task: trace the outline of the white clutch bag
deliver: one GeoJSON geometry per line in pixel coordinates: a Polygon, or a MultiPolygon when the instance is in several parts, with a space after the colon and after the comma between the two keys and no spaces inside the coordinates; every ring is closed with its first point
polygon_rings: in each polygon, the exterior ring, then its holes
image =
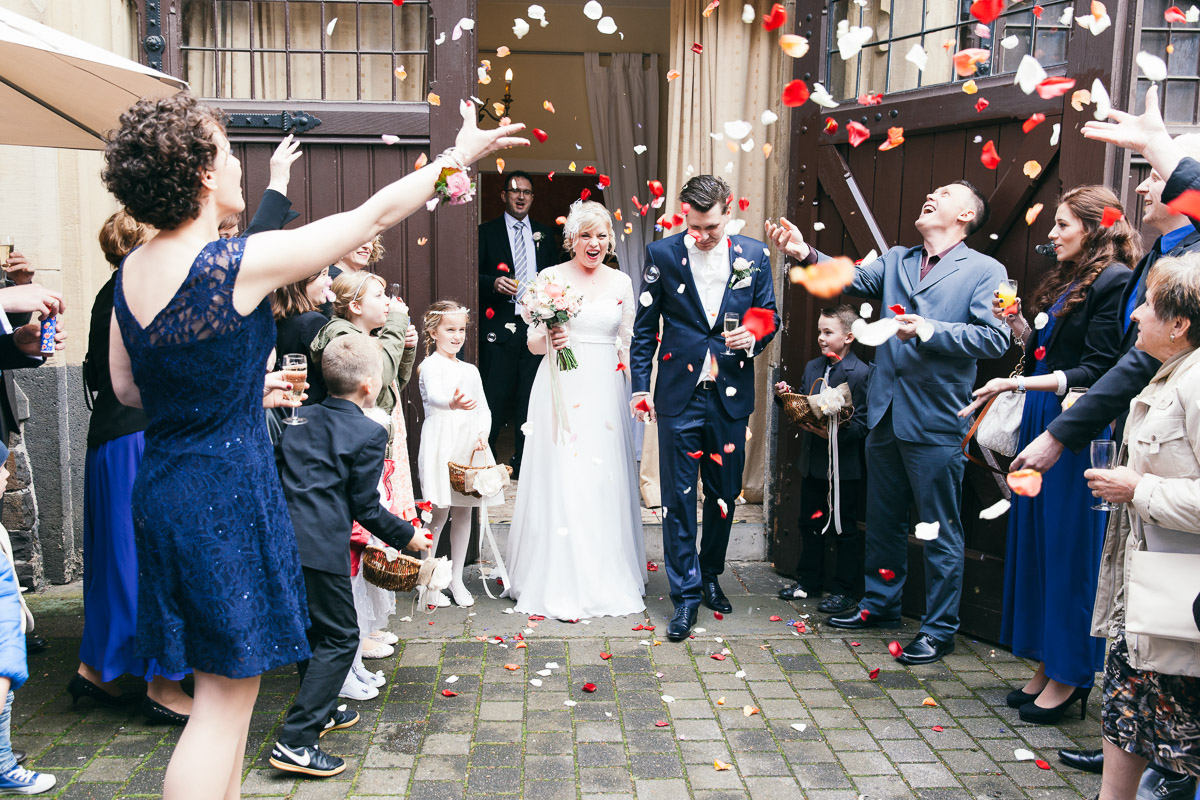
{"type": "Polygon", "coordinates": [[[1200,630],[1197,626],[1192,607],[1200,590],[1200,554],[1186,554],[1165,552],[1135,551],[1131,555],[1126,585],[1126,630],[1131,633],[1200,643],[1200,630]]]}

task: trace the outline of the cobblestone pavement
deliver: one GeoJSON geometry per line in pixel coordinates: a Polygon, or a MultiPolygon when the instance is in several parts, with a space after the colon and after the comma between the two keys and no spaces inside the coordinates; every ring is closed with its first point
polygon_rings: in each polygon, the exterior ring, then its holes
{"type": "MultiPolygon", "coordinates": [[[[887,654],[888,641],[909,642],[917,627],[910,619],[901,630],[851,635],[821,626],[812,603],[787,603],[774,598],[783,581],[764,563],[733,564],[722,581],[736,610],[721,621],[703,607],[695,638],[679,645],[665,640],[665,622],[671,611],[664,572],[652,573],[647,618],[657,631],[631,630],[643,620],[623,617],[574,624],[505,613],[513,604],[481,597],[473,609],[446,608],[402,622],[411,596],[405,594],[391,628],[403,638],[395,656],[373,664],[390,678],[379,699],[353,704],[363,716],[357,727],[325,737],[322,745],[347,759],[350,768],[333,780],[302,780],[270,769],[266,757],[298,681],[292,667],[265,675],[250,734],[243,794],[309,800],[372,796],[449,799],[521,796],[533,800],[565,798],[809,798],[813,800],[872,798],[1091,798],[1099,778],[1060,767],[1054,751],[1060,747],[1099,747],[1096,699],[1082,722],[1077,717],[1056,727],[1026,726],[1004,703],[1004,695],[1031,675],[1031,665],[990,644],[959,636],[955,653],[936,665],[904,669],[887,654]],[[1049,770],[1015,757],[1022,747],[1049,763],[1049,770]],[[805,621],[803,635],[788,622],[805,621]]],[[[74,709],[64,687],[77,663],[82,610],[78,584],[34,597],[30,603],[52,648],[31,658],[31,680],[16,696],[13,744],[30,752],[29,766],[58,776],[55,796],[75,800],[158,795],[178,730],[147,726],[136,712],[97,708],[84,699],[74,709]]]]}

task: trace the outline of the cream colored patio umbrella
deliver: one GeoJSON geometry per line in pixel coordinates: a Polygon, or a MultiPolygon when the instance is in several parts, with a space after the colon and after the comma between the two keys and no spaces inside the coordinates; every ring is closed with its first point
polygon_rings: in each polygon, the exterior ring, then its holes
{"type": "Polygon", "coordinates": [[[142,97],[165,97],[187,88],[186,83],[0,7],[0,144],[41,146],[102,151],[105,145],[103,134],[117,126],[120,114],[142,97]]]}

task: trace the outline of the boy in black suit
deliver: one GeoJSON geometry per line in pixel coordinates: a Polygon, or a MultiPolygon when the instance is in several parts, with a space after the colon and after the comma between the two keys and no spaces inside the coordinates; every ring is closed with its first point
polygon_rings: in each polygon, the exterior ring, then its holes
{"type": "MultiPolygon", "coordinates": [[[[820,597],[825,583],[825,532],[834,535],[836,546],[836,568],[830,584],[831,594],[817,607],[821,613],[834,614],[856,607],[864,588],[864,535],[858,528],[856,511],[865,477],[864,444],[867,432],[867,387],[870,368],[853,353],[851,347],[854,337],[849,328],[859,316],[851,306],[844,304],[834,308],[822,309],[818,324],[818,343],[824,355],[806,364],[799,393],[809,394],[818,379],[824,378],[825,386],[832,388],[849,383],[855,412],[848,422],[839,424],[837,433],[839,496],[841,532],[836,534],[835,521],[830,519],[829,433],[826,427],[804,426],[806,432],[798,467],[802,475],[800,527],[803,539],[796,583],[781,590],[779,596],[786,600],[820,597]]],[[[794,391],[785,384],[780,389],[794,391]]]]}
{"type": "Polygon", "coordinates": [[[279,473],[295,529],[305,584],[311,626],[307,633],[313,657],[298,664],[302,682],[268,761],[277,769],[325,778],[345,770],[344,760],[320,750],[317,740],[327,732],[355,725],[360,715],[337,707],[338,693],[358,651],[360,636],[350,582],[350,535],[354,520],[392,547],[423,551],[430,546],[425,536],[414,537],[414,526],[391,513],[380,501],[378,486],[383,468],[388,432],[361,411],[371,405],[380,388],[382,363],[378,344],[365,335],[347,335],[338,338],[323,351],[323,370],[329,394],[323,403],[303,408],[306,424],[286,427],[276,451],[279,473]]]}

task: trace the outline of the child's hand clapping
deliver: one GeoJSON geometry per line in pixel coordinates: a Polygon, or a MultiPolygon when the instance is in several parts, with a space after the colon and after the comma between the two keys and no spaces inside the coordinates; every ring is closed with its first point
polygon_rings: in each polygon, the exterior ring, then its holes
{"type": "Polygon", "coordinates": [[[472,410],[476,407],[477,403],[474,399],[469,398],[465,396],[461,389],[456,388],[453,396],[449,404],[450,408],[456,410],[472,410]]]}

